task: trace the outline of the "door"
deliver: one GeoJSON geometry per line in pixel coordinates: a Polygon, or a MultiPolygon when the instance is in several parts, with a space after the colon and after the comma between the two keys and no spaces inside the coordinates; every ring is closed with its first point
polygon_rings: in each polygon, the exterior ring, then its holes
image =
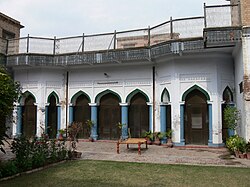
{"type": "Polygon", "coordinates": [[[22,112],[23,117],[22,120],[22,133],[25,137],[30,138],[35,136],[36,134],[36,122],[37,122],[36,118],[37,112],[37,108],[34,104],[35,102],[34,98],[30,95],[25,99],[25,101],[22,112]]]}
{"type": "Polygon", "coordinates": [[[76,103],[74,107],[74,121],[83,123],[82,124],[82,128],[83,127],[79,134],[79,137],[77,138],[86,138],[84,139],[90,138],[87,136],[89,136],[87,131],[86,124],[85,124],[87,120],[90,120],[90,109],[89,102],[88,98],[84,95],[82,94],[76,99],[76,103]]]}
{"type": "Polygon", "coordinates": [[[119,138],[120,130],[117,126],[117,125],[121,120],[121,114],[120,110],[119,101],[118,97],[113,94],[109,93],[102,97],[100,101],[99,112],[99,125],[98,130],[99,138],[102,139],[110,139],[110,140],[119,138]]]}
{"type": "Polygon", "coordinates": [[[149,111],[145,96],[140,93],[137,93],[137,94],[133,96],[130,102],[129,111],[129,125],[131,136],[132,137],[142,137],[144,131],[149,131],[149,111]]]}
{"type": "Polygon", "coordinates": [[[185,136],[186,144],[190,144],[207,145],[208,143],[208,112],[207,108],[206,97],[200,91],[196,90],[194,90],[187,96],[185,110],[185,119],[186,117],[185,124],[185,136]]]}
{"type": "Polygon", "coordinates": [[[56,99],[54,95],[51,95],[50,100],[49,98],[49,103],[50,103],[48,107],[48,130],[47,130],[49,138],[56,138],[57,132],[58,132],[57,125],[57,112],[56,99]]]}

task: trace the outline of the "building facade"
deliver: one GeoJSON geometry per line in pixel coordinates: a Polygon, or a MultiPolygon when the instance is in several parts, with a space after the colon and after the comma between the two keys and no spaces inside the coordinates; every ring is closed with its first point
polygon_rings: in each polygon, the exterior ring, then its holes
{"type": "MultiPolygon", "coordinates": [[[[80,36],[68,38],[42,38],[28,37],[20,39],[18,43],[8,40],[7,57],[7,66],[13,69],[15,80],[21,83],[23,90],[23,94],[16,105],[12,127],[13,136],[22,134],[29,137],[40,136],[44,128],[51,138],[55,138],[59,129],[66,128],[75,121],[84,123],[88,118],[95,122],[90,135],[95,139],[104,139],[108,140],[117,139],[119,135],[118,122],[125,124],[122,128],[122,137],[127,138],[129,127],[132,137],[141,137],[144,131],[165,132],[168,128],[173,130],[172,138],[176,146],[192,144],[214,146],[223,146],[227,135],[227,129],[223,120],[223,111],[226,105],[235,105],[241,112],[242,117],[237,132],[246,139],[250,139],[249,110],[249,49],[249,39],[250,35],[248,11],[245,4],[249,1],[243,1],[223,6],[204,6],[204,16],[180,19],[172,19],[155,27],[111,34],[80,36]]],[[[85,129],[81,133],[81,138],[88,138],[85,129]]]]}

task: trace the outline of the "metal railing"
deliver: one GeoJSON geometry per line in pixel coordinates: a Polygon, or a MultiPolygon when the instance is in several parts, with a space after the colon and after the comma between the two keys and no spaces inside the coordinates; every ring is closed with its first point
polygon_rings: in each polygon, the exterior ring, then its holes
{"type": "MultiPolygon", "coordinates": [[[[162,43],[170,41],[174,43],[172,44],[168,43],[170,49],[176,48],[178,50],[182,47],[176,44],[175,40],[191,38],[203,37],[204,28],[219,27],[223,27],[240,26],[239,5],[206,6],[204,3],[204,16],[179,19],[174,19],[170,18],[170,20],[154,27],[150,28],[150,27],[141,29],[109,33],[93,35],[85,35],[63,38],[49,38],[33,37],[29,36],[17,39],[9,40],[5,46],[7,46],[7,55],[27,54],[52,55],[59,55],[70,54],[72,59],[72,54],[77,55],[81,53],[92,52],[96,54],[114,50],[121,49],[131,50],[133,48],[150,47],[162,43]]],[[[91,57],[91,55],[87,55],[84,58],[98,61],[98,57],[91,57]]],[[[126,58],[126,51],[118,51],[117,53],[126,58]]],[[[110,59],[110,56],[101,55],[102,59],[110,59]]],[[[4,47],[0,46],[0,50],[4,51],[4,47]]],[[[214,36],[208,35],[209,39],[214,36]]],[[[116,54],[112,52],[107,54],[116,54]]],[[[198,42],[200,46],[200,41],[198,41],[198,42]]]]}

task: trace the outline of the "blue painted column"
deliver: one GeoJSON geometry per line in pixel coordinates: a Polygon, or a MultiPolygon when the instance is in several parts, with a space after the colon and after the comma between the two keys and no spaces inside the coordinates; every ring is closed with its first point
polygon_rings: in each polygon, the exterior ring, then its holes
{"type": "Polygon", "coordinates": [[[61,106],[57,106],[57,138],[59,134],[58,130],[61,128],[61,106]]]}
{"type": "Polygon", "coordinates": [[[97,132],[98,130],[97,118],[98,116],[97,117],[98,105],[95,103],[91,103],[89,104],[91,107],[91,121],[95,122],[94,123],[93,127],[92,125],[91,133],[91,137],[95,140],[97,140],[98,136],[97,132]]]}
{"type": "Polygon", "coordinates": [[[181,147],[183,145],[185,145],[184,132],[184,119],[185,121],[184,114],[185,116],[184,112],[184,109],[185,105],[183,104],[181,104],[180,107],[180,143],[181,147]]]}
{"type": "Polygon", "coordinates": [[[73,106],[69,106],[69,125],[71,125],[74,120],[73,114],[75,113],[73,111],[74,107],[73,106]]]}
{"type": "Polygon", "coordinates": [[[161,105],[160,108],[160,131],[162,132],[166,132],[166,127],[167,113],[166,114],[167,109],[167,105],[161,105]]]}
{"type": "Polygon", "coordinates": [[[213,137],[212,139],[213,134],[212,119],[212,104],[208,104],[208,109],[209,115],[208,113],[209,121],[209,134],[208,145],[214,144],[213,143],[213,137]]]}
{"type": "Polygon", "coordinates": [[[48,108],[49,110],[48,106],[45,106],[45,133],[48,134],[48,108]]]}
{"type": "Polygon", "coordinates": [[[122,139],[127,139],[128,137],[128,104],[126,103],[120,103],[121,109],[121,123],[123,124],[122,129],[122,139]]]}
{"type": "Polygon", "coordinates": [[[17,122],[16,131],[16,135],[17,137],[21,136],[22,132],[22,106],[17,106],[17,122]]]}
{"type": "Polygon", "coordinates": [[[153,131],[153,105],[150,103],[151,104],[147,103],[149,107],[149,129],[152,133],[153,131]]]}

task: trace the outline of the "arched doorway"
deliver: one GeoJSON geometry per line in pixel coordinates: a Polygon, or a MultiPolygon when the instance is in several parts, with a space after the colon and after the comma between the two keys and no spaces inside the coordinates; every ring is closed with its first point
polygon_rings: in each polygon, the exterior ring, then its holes
{"type": "Polygon", "coordinates": [[[48,124],[47,128],[48,128],[47,130],[49,138],[56,138],[57,133],[59,129],[57,127],[57,122],[58,124],[57,120],[58,116],[57,109],[56,103],[57,105],[56,97],[53,95],[52,94],[49,98],[48,115],[48,124]]]}
{"type": "Polygon", "coordinates": [[[209,128],[208,119],[208,111],[207,98],[202,92],[197,89],[195,89],[186,95],[185,104],[185,138],[186,144],[198,144],[207,145],[208,143],[209,128]]]}
{"type": "Polygon", "coordinates": [[[222,98],[223,96],[223,102],[225,102],[221,105],[222,125],[222,139],[225,144],[227,138],[229,137],[228,134],[228,128],[226,124],[225,125],[224,116],[224,111],[227,106],[235,105],[233,103],[233,94],[229,87],[227,86],[223,92],[222,98]]]}
{"type": "Polygon", "coordinates": [[[171,112],[170,97],[169,93],[166,88],[165,90],[164,88],[164,90],[161,97],[161,102],[163,103],[163,107],[162,105],[161,108],[165,107],[165,111],[164,109],[162,113],[161,111],[161,115],[164,115],[164,117],[162,116],[160,117],[164,119],[163,124],[166,126],[160,128],[165,130],[162,132],[166,131],[171,130],[171,112]]]}
{"type": "Polygon", "coordinates": [[[100,100],[99,113],[99,125],[98,130],[99,138],[102,139],[118,139],[119,137],[119,133],[120,129],[117,127],[117,123],[121,121],[121,113],[119,103],[119,98],[115,95],[111,93],[107,93],[106,95],[102,96],[100,100]]]}
{"type": "Polygon", "coordinates": [[[90,107],[88,103],[90,102],[88,98],[83,94],[82,94],[78,96],[75,102],[75,105],[73,109],[73,121],[77,122],[81,122],[83,127],[79,134],[79,138],[90,138],[87,136],[89,136],[87,131],[86,126],[85,124],[87,120],[90,120],[90,107]]]}
{"type": "Polygon", "coordinates": [[[144,131],[149,131],[149,109],[147,103],[146,103],[147,101],[145,97],[142,93],[139,92],[133,96],[130,101],[129,112],[129,124],[130,132],[132,137],[142,137],[144,131]]]}
{"type": "Polygon", "coordinates": [[[22,117],[23,115],[22,122],[22,133],[25,137],[30,138],[35,136],[36,135],[36,131],[37,115],[37,107],[34,105],[35,101],[34,97],[32,95],[28,95],[24,102],[24,104],[22,112],[22,117]]]}

